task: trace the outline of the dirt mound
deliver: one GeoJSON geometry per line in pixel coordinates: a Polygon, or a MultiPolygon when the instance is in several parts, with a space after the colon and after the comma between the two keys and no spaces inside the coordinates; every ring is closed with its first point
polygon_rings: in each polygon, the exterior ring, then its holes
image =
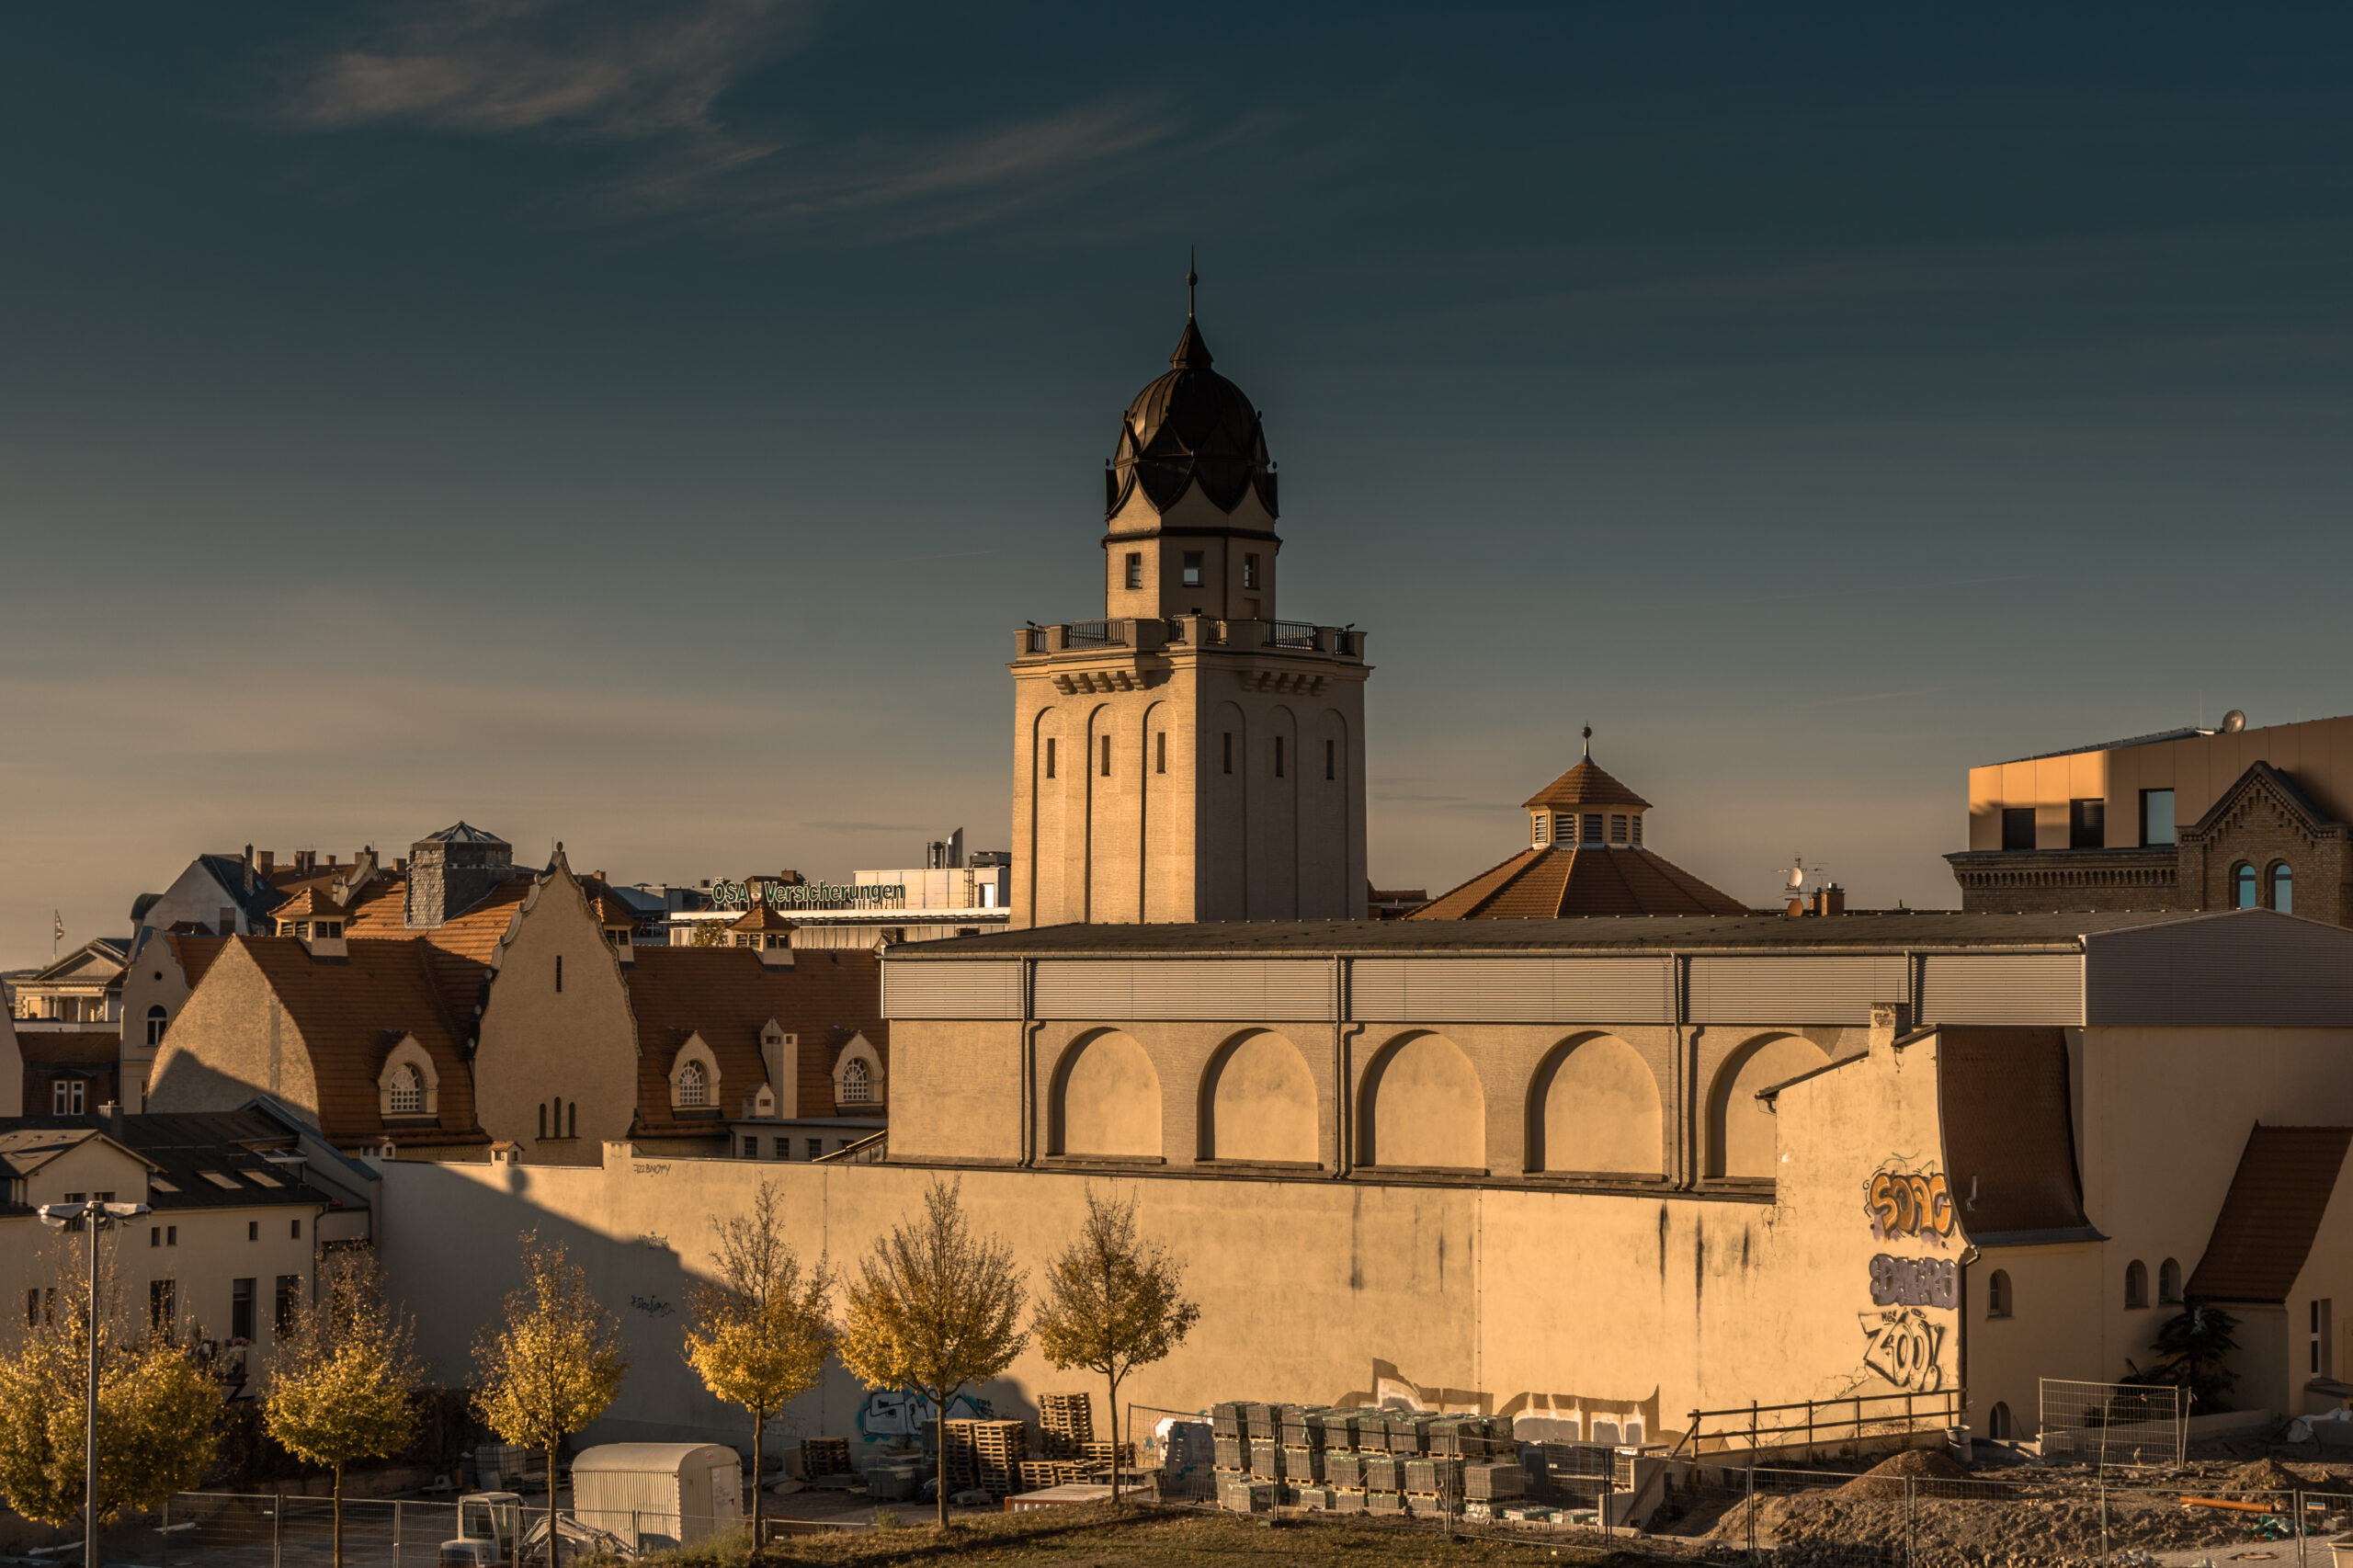
{"type": "Polygon", "coordinates": [[[1917,1449],[1903,1450],[1880,1462],[1865,1473],[1837,1489],[1838,1495],[1867,1496],[1903,1494],[1905,1481],[1945,1481],[1968,1479],[1970,1471],[1941,1451],[1917,1449]]]}
{"type": "Polygon", "coordinates": [[[2268,1457],[2239,1467],[2224,1478],[2222,1489],[2229,1491],[2290,1491],[2307,1487],[2306,1479],[2268,1457]]]}

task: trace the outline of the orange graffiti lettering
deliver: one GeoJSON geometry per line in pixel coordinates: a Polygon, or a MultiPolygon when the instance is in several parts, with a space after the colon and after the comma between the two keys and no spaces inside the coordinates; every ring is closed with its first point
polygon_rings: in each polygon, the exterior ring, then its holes
{"type": "Polygon", "coordinates": [[[1871,1217],[1874,1235],[1881,1239],[1927,1235],[1939,1240],[1950,1237],[1957,1223],[1945,1175],[1881,1171],[1871,1177],[1867,1189],[1867,1210],[1871,1217]]]}

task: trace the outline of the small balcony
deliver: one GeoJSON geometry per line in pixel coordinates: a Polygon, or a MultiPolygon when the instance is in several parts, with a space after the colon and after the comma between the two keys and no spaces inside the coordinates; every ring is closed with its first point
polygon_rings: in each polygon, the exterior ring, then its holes
{"type": "Polygon", "coordinates": [[[1365,632],[1354,627],[1332,627],[1302,622],[1194,617],[1127,619],[1025,627],[1016,632],[1016,660],[1121,648],[1142,653],[1177,648],[1241,652],[1276,651],[1361,662],[1365,653],[1365,632]]]}

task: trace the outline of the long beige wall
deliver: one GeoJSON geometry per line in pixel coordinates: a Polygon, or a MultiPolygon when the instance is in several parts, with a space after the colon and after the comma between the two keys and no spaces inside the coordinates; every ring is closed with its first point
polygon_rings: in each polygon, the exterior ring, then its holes
{"type": "MultiPolygon", "coordinates": [[[[1136,1192],[1144,1229],[1182,1254],[1205,1315],[1188,1346],[1128,1386],[1135,1403],[1191,1410],[1222,1398],[1347,1402],[1399,1394],[1429,1404],[1641,1421],[1649,1437],[1681,1429],[1690,1409],[1896,1389],[1871,1366],[1873,1255],[1919,1253],[1926,1243],[1871,1234],[1865,1194],[1884,1150],[1933,1148],[1934,1067],[1924,1046],[1900,1062],[1885,1050],[1785,1094],[1779,1124],[1805,1123],[1806,1151],[1787,1162],[1777,1204],[1763,1194],[1623,1193],[1066,1169],[954,1170],[977,1225],[1006,1236],[1033,1277],[1073,1233],[1090,1187],[1136,1192]]],[[[815,1165],[641,1157],[610,1144],[602,1169],[384,1164],[378,1232],[390,1271],[446,1376],[461,1376],[469,1341],[517,1280],[514,1237],[530,1227],[574,1248],[627,1327],[635,1369],[600,1437],[740,1439],[743,1424],[696,1389],[677,1353],[688,1283],[708,1264],[712,1216],[742,1212],[763,1180],[779,1184],[798,1249],[850,1264],[886,1226],[912,1213],[934,1171],[901,1165],[815,1165]]],[[[864,1393],[838,1371],[785,1423],[789,1432],[855,1433],[864,1393]]],[[[1029,1355],[988,1394],[1000,1411],[1028,1414],[1039,1391],[1087,1385],[1029,1355]]],[[[1923,1377],[1958,1378],[1948,1326],[1923,1377]]]]}

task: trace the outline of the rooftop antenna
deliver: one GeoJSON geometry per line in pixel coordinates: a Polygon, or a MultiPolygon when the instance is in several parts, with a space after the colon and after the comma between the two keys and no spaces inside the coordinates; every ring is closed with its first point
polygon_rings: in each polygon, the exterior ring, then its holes
{"type": "Polygon", "coordinates": [[[1590,725],[1585,725],[1582,730],[1582,736],[1584,744],[1583,761],[1590,762],[1590,745],[1593,731],[1590,725]]]}
{"type": "Polygon", "coordinates": [[[1190,322],[1195,316],[1195,291],[1199,280],[1195,266],[1195,252],[1193,247],[1188,246],[1188,273],[1185,280],[1188,290],[1188,317],[1190,322]]]}

